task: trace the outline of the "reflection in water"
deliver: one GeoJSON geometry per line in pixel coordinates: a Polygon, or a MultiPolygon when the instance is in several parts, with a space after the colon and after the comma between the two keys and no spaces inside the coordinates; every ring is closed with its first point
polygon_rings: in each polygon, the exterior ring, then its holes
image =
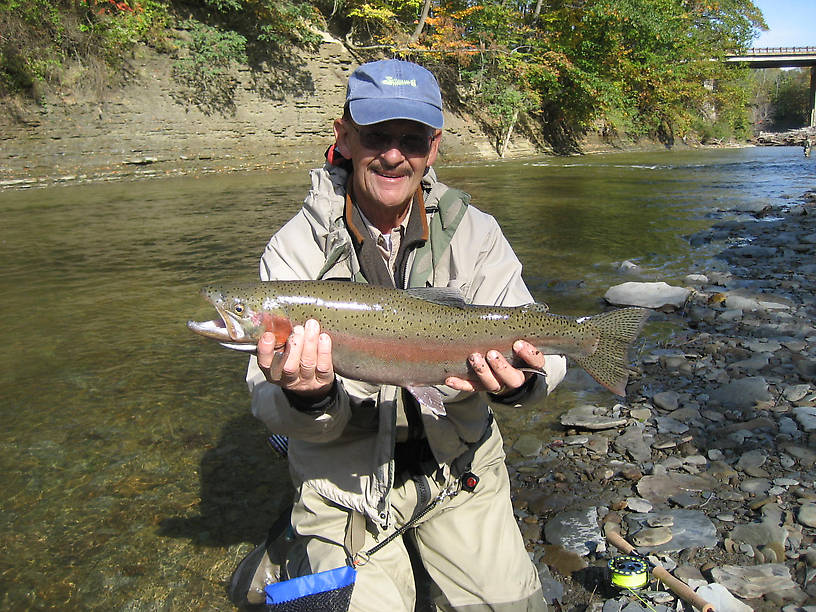
{"type": "MultiPolygon", "coordinates": [[[[5,330],[0,358],[0,408],[4,431],[0,447],[0,547],[0,600],[5,608],[189,609],[226,607],[225,583],[243,553],[262,538],[271,520],[292,496],[286,464],[266,447],[264,427],[250,416],[244,375],[247,358],[200,339],[185,329],[186,319],[209,318],[211,309],[197,296],[200,287],[210,282],[255,280],[258,258],[271,233],[297,210],[308,186],[306,172],[284,172],[77,186],[0,193],[3,228],[0,238],[0,294],[5,330]]],[[[812,187],[800,148],[606,155],[437,168],[441,179],[471,192],[476,205],[497,217],[525,265],[525,276],[538,300],[550,303],[553,312],[578,315],[598,312],[605,288],[622,280],[616,263],[630,258],[662,280],[679,281],[685,274],[714,264],[711,252],[693,252],[683,237],[711,223],[718,210],[762,201],[775,205],[812,187]]],[[[546,435],[556,416],[579,401],[615,402],[575,367],[566,384],[540,406],[525,410],[502,409],[498,416],[508,441],[524,430],[546,435]]]]}

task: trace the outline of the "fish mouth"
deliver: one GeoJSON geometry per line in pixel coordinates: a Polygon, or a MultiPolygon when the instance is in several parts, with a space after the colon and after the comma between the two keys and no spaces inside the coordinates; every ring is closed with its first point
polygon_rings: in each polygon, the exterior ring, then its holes
{"type": "Polygon", "coordinates": [[[233,313],[222,308],[215,304],[216,310],[221,318],[207,321],[188,321],[187,326],[190,330],[202,336],[216,340],[225,347],[237,350],[248,351],[255,351],[257,343],[245,333],[242,326],[233,313]]]}

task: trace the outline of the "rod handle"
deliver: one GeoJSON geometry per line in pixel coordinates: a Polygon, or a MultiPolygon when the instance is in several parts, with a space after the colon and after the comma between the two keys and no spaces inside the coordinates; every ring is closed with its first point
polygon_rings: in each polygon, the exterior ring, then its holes
{"type": "MultiPolygon", "coordinates": [[[[666,569],[659,565],[655,565],[652,569],[652,574],[662,582],[677,596],[684,601],[690,604],[702,612],[716,612],[712,604],[711,604],[698,595],[686,584],[677,578],[671,575],[666,569]]],[[[607,521],[604,525],[604,531],[607,541],[625,554],[630,554],[636,549],[624,539],[617,530],[617,524],[613,521],[607,521]]]]}

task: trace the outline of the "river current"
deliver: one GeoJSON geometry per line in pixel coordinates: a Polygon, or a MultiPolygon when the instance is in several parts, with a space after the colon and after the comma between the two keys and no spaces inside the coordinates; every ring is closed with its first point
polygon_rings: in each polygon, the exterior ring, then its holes
{"type": "MultiPolygon", "coordinates": [[[[197,293],[209,281],[256,279],[258,258],[269,236],[299,208],[308,185],[306,170],[274,172],[159,179],[0,192],[0,298],[5,332],[0,353],[0,550],[0,606],[4,609],[97,609],[110,610],[229,609],[224,586],[239,559],[258,541],[292,494],[286,464],[268,448],[262,426],[249,415],[249,399],[243,379],[246,357],[191,334],[185,320],[213,316],[197,293]]],[[[553,312],[574,315],[598,313],[607,287],[633,278],[618,271],[621,261],[630,260],[646,271],[640,279],[681,283],[686,274],[721,266],[714,247],[694,251],[685,237],[717,221],[762,204],[777,208],[816,186],[816,158],[805,159],[799,147],[610,154],[438,166],[439,179],[472,193],[474,205],[496,216],[524,265],[525,278],[537,300],[549,303],[553,312]]],[[[508,446],[524,431],[550,435],[558,414],[582,401],[617,402],[586,377],[572,375],[553,396],[536,406],[498,413],[508,446]]],[[[656,325],[647,330],[645,341],[667,331],[656,325]]]]}

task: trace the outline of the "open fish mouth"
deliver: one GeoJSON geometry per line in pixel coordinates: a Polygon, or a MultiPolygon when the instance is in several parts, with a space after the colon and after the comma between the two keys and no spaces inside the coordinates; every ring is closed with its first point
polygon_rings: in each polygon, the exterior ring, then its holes
{"type": "Polygon", "coordinates": [[[224,346],[231,349],[251,352],[257,350],[256,341],[246,335],[241,325],[233,320],[230,313],[216,307],[217,312],[222,318],[205,321],[187,321],[187,328],[198,334],[216,340],[224,346]]]}

